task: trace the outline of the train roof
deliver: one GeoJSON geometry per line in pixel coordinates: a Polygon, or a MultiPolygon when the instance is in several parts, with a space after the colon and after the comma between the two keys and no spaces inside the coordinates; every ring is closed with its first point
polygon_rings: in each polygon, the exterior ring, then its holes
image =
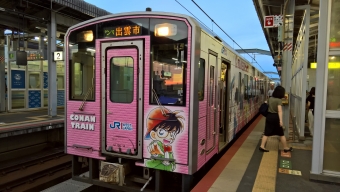
{"type": "MultiPolygon", "coordinates": [[[[196,23],[196,25],[198,25],[206,32],[210,35],[214,37],[217,36],[218,38],[218,35],[208,28],[202,23],[200,22],[196,19],[188,15],[177,13],[168,12],[148,11],[136,11],[134,12],[128,12],[113,14],[106,15],[104,16],[98,17],[82,22],[70,27],[67,31],[66,34],[68,34],[70,30],[80,27],[84,25],[90,24],[97,21],[107,19],[124,16],[128,16],[147,15],[153,15],[172,16],[185,18],[196,23]]],[[[244,60],[248,62],[251,66],[255,67],[258,71],[269,78],[266,74],[262,73],[257,67],[253,65],[239,53],[233,48],[225,41],[221,38],[219,38],[219,39],[223,45],[223,46],[227,47],[230,51],[244,60]]]]}

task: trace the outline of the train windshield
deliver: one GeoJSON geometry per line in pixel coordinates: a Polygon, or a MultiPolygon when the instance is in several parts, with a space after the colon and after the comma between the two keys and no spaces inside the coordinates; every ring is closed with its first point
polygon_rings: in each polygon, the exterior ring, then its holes
{"type": "Polygon", "coordinates": [[[157,104],[157,99],[163,105],[185,105],[185,91],[186,85],[185,81],[187,62],[187,60],[188,27],[184,22],[172,20],[160,19],[151,19],[150,23],[151,47],[151,88],[150,92],[151,96],[150,104],[157,104]],[[158,99],[156,97],[152,92],[156,92],[158,99]]]}
{"type": "Polygon", "coordinates": [[[94,71],[95,69],[94,65],[95,59],[95,48],[96,26],[89,26],[72,32],[69,38],[69,56],[70,78],[70,90],[69,92],[71,100],[81,100],[94,101],[94,81],[95,75],[94,71]]]}
{"type": "Polygon", "coordinates": [[[187,64],[188,30],[187,24],[183,21],[169,19],[153,18],[133,18],[131,19],[121,19],[108,21],[84,27],[72,32],[69,37],[70,92],[70,100],[85,100],[94,101],[94,95],[95,83],[93,83],[95,78],[94,71],[96,48],[95,44],[96,39],[113,38],[120,38],[144,36],[146,35],[150,36],[150,90],[144,90],[150,92],[150,104],[174,105],[185,106],[186,84],[185,80],[187,64]]]}

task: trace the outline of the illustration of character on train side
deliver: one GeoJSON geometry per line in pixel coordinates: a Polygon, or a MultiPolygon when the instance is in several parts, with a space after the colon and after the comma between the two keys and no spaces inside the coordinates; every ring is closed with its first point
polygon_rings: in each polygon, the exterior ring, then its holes
{"type": "MultiPolygon", "coordinates": [[[[172,148],[172,144],[175,142],[176,136],[184,130],[184,117],[178,114],[182,111],[172,111],[164,107],[158,102],[159,106],[155,108],[150,111],[146,120],[146,127],[147,131],[145,137],[146,140],[152,139],[147,148],[152,157],[145,162],[146,167],[162,170],[169,171],[174,171],[176,167],[174,155],[172,148]]],[[[159,101],[155,93],[154,95],[157,101],[159,101]]]]}

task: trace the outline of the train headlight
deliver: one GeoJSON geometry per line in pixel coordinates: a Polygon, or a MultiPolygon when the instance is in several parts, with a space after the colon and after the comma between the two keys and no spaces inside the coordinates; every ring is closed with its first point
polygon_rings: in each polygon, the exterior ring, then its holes
{"type": "Polygon", "coordinates": [[[162,24],[157,24],[155,27],[155,31],[154,29],[155,36],[173,36],[177,34],[177,26],[173,24],[168,23],[164,23],[162,24]]]}
{"type": "Polygon", "coordinates": [[[89,42],[93,41],[94,36],[93,35],[93,31],[91,30],[87,31],[84,31],[78,34],[77,35],[77,41],[80,42],[89,42]]]}

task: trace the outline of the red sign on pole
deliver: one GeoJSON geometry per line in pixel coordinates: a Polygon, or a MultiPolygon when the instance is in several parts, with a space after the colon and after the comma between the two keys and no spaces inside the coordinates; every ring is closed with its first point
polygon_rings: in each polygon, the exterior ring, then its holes
{"type": "Polygon", "coordinates": [[[265,16],[264,23],[264,28],[270,28],[274,26],[274,16],[265,16]]]}

